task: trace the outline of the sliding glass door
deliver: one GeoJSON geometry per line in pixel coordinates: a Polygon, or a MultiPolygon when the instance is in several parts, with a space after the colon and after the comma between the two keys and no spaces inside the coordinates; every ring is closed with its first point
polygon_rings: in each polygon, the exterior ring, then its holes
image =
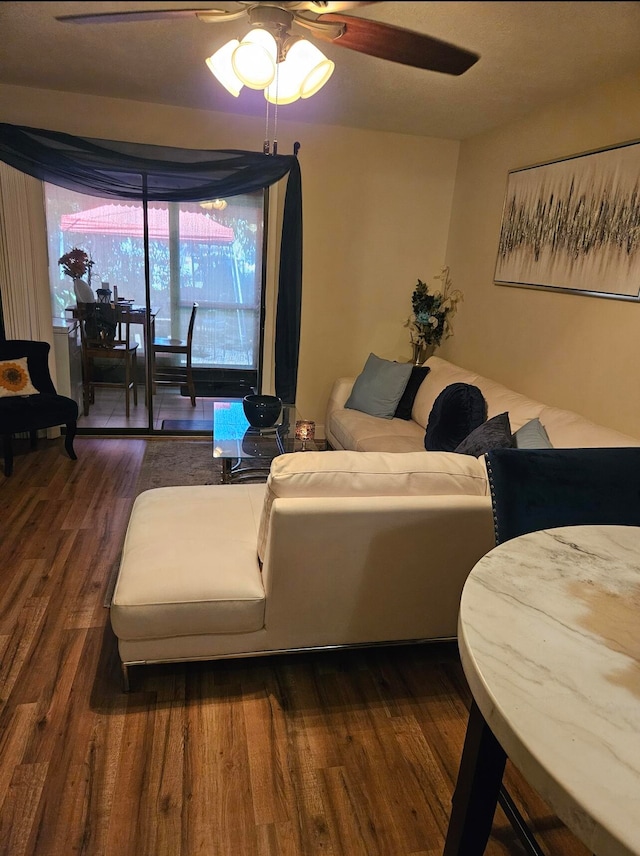
{"type": "MultiPolygon", "coordinates": [[[[92,262],[89,285],[94,293],[112,305],[120,317],[131,320],[129,334],[138,347],[138,405],[125,416],[124,389],[118,390],[117,376],[112,387],[95,386],[87,409],[85,400],[79,425],[80,430],[148,431],[185,430],[191,422],[199,431],[210,417],[213,396],[239,396],[259,385],[264,307],[264,192],[201,203],[151,203],[147,210],[149,282],[147,286],[143,205],[138,202],[112,202],[46,184],[45,189],[53,317],[58,325],[68,324],[73,339],[75,295],[72,280],[64,275],[58,263],[60,256],[76,246],[88,253],[92,262]],[[150,337],[186,341],[193,304],[198,306],[193,332],[192,363],[197,396],[195,408],[185,383],[177,381],[172,388],[150,383],[150,337]]],[[[178,367],[186,362],[185,354],[158,354],[158,364],[178,367]]],[[[110,360],[108,366],[95,365],[92,376],[104,382],[106,373],[118,374],[117,361],[110,360]]]]}

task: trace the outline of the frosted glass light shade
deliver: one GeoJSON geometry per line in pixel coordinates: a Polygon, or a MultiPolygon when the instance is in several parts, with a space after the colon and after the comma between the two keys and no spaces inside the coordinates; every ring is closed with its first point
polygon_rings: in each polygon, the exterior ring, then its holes
{"type": "Polygon", "coordinates": [[[218,80],[234,97],[238,97],[240,92],[244,85],[234,72],[231,61],[231,56],[240,43],[238,39],[232,39],[211,56],[205,60],[208,67],[212,73],[218,80]]]}
{"type": "Polygon", "coordinates": [[[231,58],[231,62],[235,75],[248,87],[254,89],[263,89],[271,83],[275,75],[277,55],[277,45],[273,36],[265,30],[259,28],[250,31],[242,40],[233,52],[231,58]]]}
{"type": "Polygon", "coordinates": [[[315,46],[303,39],[299,39],[289,50],[285,60],[277,65],[276,76],[273,81],[265,90],[265,97],[268,102],[279,105],[292,103],[300,98],[307,98],[316,93],[327,81],[335,68],[335,64],[327,58],[315,46]]]}
{"type": "Polygon", "coordinates": [[[287,55],[287,62],[291,62],[298,72],[300,83],[300,97],[307,98],[314,94],[327,82],[334,70],[335,64],[330,60],[317,48],[307,40],[301,39],[292,46],[287,55]]]}
{"type": "Polygon", "coordinates": [[[300,76],[299,71],[293,64],[289,64],[287,59],[277,65],[275,78],[269,86],[265,88],[264,93],[265,98],[269,103],[281,105],[290,104],[300,99],[300,76]]]}
{"type": "Polygon", "coordinates": [[[257,28],[250,31],[242,40],[232,39],[206,60],[206,64],[217,79],[234,97],[238,97],[243,86],[257,90],[262,89],[268,102],[280,105],[292,103],[300,98],[307,98],[316,93],[330,78],[336,65],[308,40],[300,38],[289,48],[284,61],[277,63],[278,49],[275,38],[266,30],[257,28]]]}

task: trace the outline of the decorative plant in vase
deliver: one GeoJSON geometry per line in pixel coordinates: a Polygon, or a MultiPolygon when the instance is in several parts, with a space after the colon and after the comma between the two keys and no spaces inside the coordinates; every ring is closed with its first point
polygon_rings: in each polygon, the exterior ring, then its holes
{"type": "Polygon", "coordinates": [[[57,263],[62,266],[64,274],[72,278],[74,285],[74,289],[77,301],[82,303],[95,302],[95,298],[91,289],[91,272],[94,262],[84,250],[75,247],[61,257],[57,263]],[[85,275],[88,277],[86,282],[82,279],[85,275]]]}
{"type": "Polygon", "coordinates": [[[410,331],[410,341],[413,351],[412,361],[417,365],[432,355],[441,342],[452,335],[451,320],[457,311],[458,305],[463,299],[463,293],[458,289],[453,288],[449,267],[443,267],[440,274],[433,277],[442,283],[441,289],[430,291],[428,285],[419,278],[412,294],[412,314],[404,324],[410,331]]]}

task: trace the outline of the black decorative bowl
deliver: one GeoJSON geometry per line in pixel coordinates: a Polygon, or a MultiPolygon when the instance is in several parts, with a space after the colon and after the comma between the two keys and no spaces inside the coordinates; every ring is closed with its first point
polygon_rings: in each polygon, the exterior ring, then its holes
{"type": "Polygon", "coordinates": [[[275,425],[280,415],[282,408],[282,402],[280,398],[272,395],[251,394],[243,397],[243,407],[246,418],[251,426],[257,428],[265,428],[275,425]]]}

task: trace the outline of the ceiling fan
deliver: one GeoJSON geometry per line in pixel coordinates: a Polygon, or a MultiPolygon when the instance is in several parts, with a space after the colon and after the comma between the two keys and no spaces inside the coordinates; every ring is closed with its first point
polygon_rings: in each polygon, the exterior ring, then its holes
{"type": "Polygon", "coordinates": [[[299,40],[296,31],[298,27],[313,38],[375,57],[414,67],[451,75],[461,75],[479,60],[478,54],[425,34],[372,20],[342,14],[343,10],[375,4],[371,2],[297,2],[259,3],[240,0],[233,5],[243,7],[235,12],[217,8],[203,9],[186,8],[93,13],[57,16],[58,21],[81,24],[112,23],[194,17],[206,23],[229,22],[247,16],[252,28],[267,30],[276,40],[280,54],[284,58],[290,42],[299,40]]]}

